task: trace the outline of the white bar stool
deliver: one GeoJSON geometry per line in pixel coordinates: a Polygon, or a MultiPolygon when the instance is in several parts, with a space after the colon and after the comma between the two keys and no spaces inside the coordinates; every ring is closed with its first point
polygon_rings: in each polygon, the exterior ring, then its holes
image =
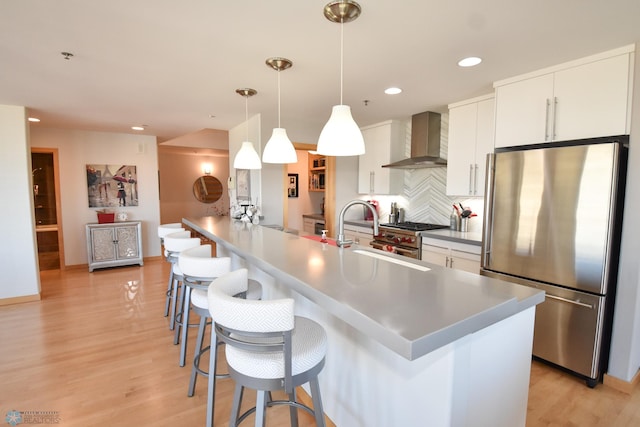
{"type": "MultiPolygon", "coordinates": [[[[297,407],[313,414],[317,425],[325,427],[318,380],[318,376],[324,365],[327,346],[327,337],[323,328],[312,320],[294,315],[294,300],[289,298],[276,300],[258,301],[240,299],[232,297],[248,289],[247,269],[239,269],[213,281],[208,288],[208,301],[213,322],[211,347],[215,349],[218,339],[226,344],[225,353],[230,375],[236,382],[233,405],[229,426],[236,426],[252,413],[256,412],[255,427],[264,426],[266,407],[284,404],[290,406],[291,425],[297,426],[297,407]],[[242,396],[245,386],[258,390],[256,406],[239,415],[242,396]],[[309,382],[314,409],[296,401],[295,387],[309,382]],[[288,394],[289,400],[267,400],[267,392],[283,390],[288,394]]],[[[209,384],[207,426],[212,425],[213,418],[215,387],[215,375],[209,375],[209,384]]],[[[210,372],[215,372],[216,352],[212,351],[210,358],[210,372]]]]}
{"type": "MultiPolygon", "coordinates": [[[[207,352],[211,350],[211,345],[203,348],[206,332],[206,328],[211,322],[208,301],[207,290],[199,289],[193,289],[191,297],[192,310],[200,316],[200,320],[196,345],[194,353],[194,357],[188,392],[188,396],[191,397],[195,394],[195,388],[198,374],[208,377],[209,373],[200,368],[200,361],[202,356],[207,352]]],[[[261,285],[257,280],[249,279],[247,292],[236,295],[236,297],[256,300],[261,299],[262,289],[261,285]]],[[[229,378],[229,374],[215,374],[215,379],[229,378]]],[[[216,349],[218,344],[222,344],[222,342],[217,342],[216,349]]]]}
{"type": "MultiPolygon", "coordinates": [[[[183,277],[183,288],[181,298],[181,310],[176,316],[176,323],[174,343],[180,342],[180,349],[179,364],[182,368],[185,364],[188,330],[190,326],[198,326],[198,324],[189,324],[189,319],[193,299],[198,300],[198,295],[193,295],[191,290],[199,290],[206,291],[210,282],[216,278],[231,272],[231,259],[227,257],[212,257],[212,245],[206,244],[182,251],[178,257],[178,265],[183,277]]],[[[209,316],[207,304],[203,307],[194,306],[194,311],[201,315],[201,320],[206,320],[209,316]]]]}
{"type": "MultiPolygon", "coordinates": [[[[180,231],[186,230],[183,228],[181,223],[169,223],[159,225],[157,233],[159,238],[160,238],[161,246],[164,246],[164,237],[168,234],[180,231]]],[[[167,317],[169,313],[170,301],[170,295],[172,287],[173,277],[173,269],[170,270],[166,294],[167,296],[166,300],[164,316],[167,317]]],[[[167,261],[169,261],[168,256],[167,250],[163,248],[164,256],[167,261]]]]}
{"type": "Polygon", "coordinates": [[[179,283],[183,281],[183,276],[178,264],[178,256],[182,251],[201,245],[200,238],[191,238],[191,231],[180,231],[165,235],[164,240],[165,249],[167,252],[167,260],[172,263],[172,275],[170,287],[167,294],[167,300],[170,301],[169,326],[170,330],[174,329],[175,325],[177,306],[178,293],[180,288],[179,283]]]}

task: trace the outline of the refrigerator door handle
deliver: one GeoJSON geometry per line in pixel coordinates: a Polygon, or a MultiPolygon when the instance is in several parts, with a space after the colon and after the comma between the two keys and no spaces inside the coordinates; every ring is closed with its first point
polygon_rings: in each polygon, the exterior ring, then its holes
{"type": "Polygon", "coordinates": [[[494,188],[495,160],[495,153],[488,153],[486,159],[486,171],[485,194],[485,200],[483,224],[483,233],[481,263],[482,268],[489,268],[490,257],[492,245],[493,211],[494,188]]]}
{"type": "Polygon", "coordinates": [[[546,293],[545,297],[565,302],[587,308],[592,309],[594,308],[593,305],[581,302],[557,296],[546,293]]]}

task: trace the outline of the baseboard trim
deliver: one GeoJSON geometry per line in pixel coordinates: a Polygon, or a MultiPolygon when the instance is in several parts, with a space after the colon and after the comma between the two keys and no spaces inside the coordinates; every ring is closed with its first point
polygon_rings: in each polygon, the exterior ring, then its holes
{"type": "Polygon", "coordinates": [[[633,390],[637,387],[638,383],[640,383],[640,369],[634,376],[631,381],[625,381],[607,374],[604,374],[603,383],[608,386],[624,393],[628,394],[632,394],[633,390]]]}
{"type": "Polygon", "coordinates": [[[7,298],[0,299],[0,306],[18,304],[30,302],[37,301],[41,300],[41,296],[39,292],[38,294],[21,296],[17,297],[7,298]]]}
{"type": "MultiPolygon", "coordinates": [[[[296,387],[296,398],[303,404],[313,408],[312,397],[301,387],[296,387]]],[[[324,415],[326,427],[336,427],[336,425],[326,414],[324,415]]]]}

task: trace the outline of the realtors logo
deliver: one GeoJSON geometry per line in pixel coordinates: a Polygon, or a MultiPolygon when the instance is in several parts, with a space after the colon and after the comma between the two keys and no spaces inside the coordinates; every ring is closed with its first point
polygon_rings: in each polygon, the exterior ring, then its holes
{"type": "Polygon", "coordinates": [[[19,411],[11,410],[6,415],[5,421],[11,426],[15,426],[21,423],[22,421],[22,417],[20,412],[19,411]]]}
{"type": "Polygon", "coordinates": [[[61,422],[61,417],[57,411],[23,411],[11,410],[7,412],[5,419],[6,423],[12,426],[16,426],[20,424],[57,424],[61,422]]]}

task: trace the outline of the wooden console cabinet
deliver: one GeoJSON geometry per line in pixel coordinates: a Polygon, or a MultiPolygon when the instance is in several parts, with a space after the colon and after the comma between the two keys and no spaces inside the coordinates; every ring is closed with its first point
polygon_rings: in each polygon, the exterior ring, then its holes
{"type": "Polygon", "coordinates": [[[141,229],[141,221],[125,221],[127,222],[105,223],[104,224],[92,223],[86,225],[87,252],[88,254],[88,266],[90,272],[97,268],[102,268],[136,264],[143,265],[141,229]]]}

